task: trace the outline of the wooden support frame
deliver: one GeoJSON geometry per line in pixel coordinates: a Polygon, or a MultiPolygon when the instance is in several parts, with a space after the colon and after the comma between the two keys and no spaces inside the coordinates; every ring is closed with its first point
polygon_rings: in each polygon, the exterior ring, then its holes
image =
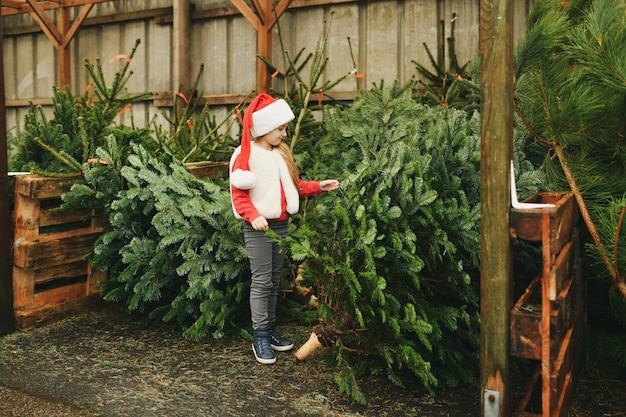
{"type": "MultiPolygon", "coordinates": [[[[33,18],[39,25],[57,51],[58,57],[59,85],[64,86],[71,85],[71,63],[69,45],[70,42],[87,16],[94,4],[93,2],[83,5],[81,10],[74,22],[70,26],[69,13],[69,7],[75,6],[75,4],[66,4],[66,2],[61,3],[57,9],[56,18],[56,23],[51,20],[45,12],[45,9],[41,3],[36,0],[24,0],[29,8],[29,12],[33,18]]],[[[1,5],[5,6],[4,0],[1,5]]]]}
{"type": "Polygon", "coordinates": [[[48,1],[26,0],[1,0],[2,16],[6,16],[28,12],[51,42],[58,54],[58,85],[63,86],[71,85],[71,57],[69,44],[93,7],[97,3],[108,2],[117,0],[68,0],[48,1]],[[69,7],[82,7],[75,20],[70,24],[69,7]],[[56,23],[51,19],[45,11],[56,10],[56,23]]]}
{"type": "MultiPolygon", "coordinates": [[[[272,61],[272,39],[271,32],[272,28],[282,14],[289,6],[291,0],[280,0],[274,8],[272,0],[252,0],[254,10],[242,0],[230,0],[233,4],[252,25],[257,32],[257,55],[265,57],[268,61],[272,61]]],[[[269,92],[271,85],[271,78],[266,66],[258,59],[257,66],[257,93],[269,92]]]]}
{"type": "Polygon", "coordinates": [[[511,208],[511,237],[542,243],[542,268],[540,276],[535,277],[511,310],[511,355],[537,361],[537,372],[530,382],[527,393],[519,406],[518,415],[525,417],[567,417],[572,400],[575,383],[581,365],[582,339],[586,322],[586,299],[584,289],[585,285],[580,261],[579,212],[573,193],[569,192],[544,192],[530,197],[524,202],[549,204],[553,206],[538,208],[511,208]]]}
{"type": "MultiPolygon", "coordinates": [[[[55,10],[61,8],[65,8],[82,6],[114,1],[120,1],[118,0],[45,0],[37,2],[38,8],[43,11],[50,10],[55,10]]],[[[2,17],[19,14],[30,13],[34,11],[29,0],[0,0],[1,10],[2,17]]]]}
{"type": "MultiPolygon", "coordinates": [[[[11,240],[6,237],[11,236],[10,224],[11,214],[9,203],[8,160],[7,134],[6,129],[5,84],[4,79],[3,50],[3,43],[0,43],[0,219],[4,219],[0,223],[0,263],[0,335],[8,334],[13,331],[15,326],[13,312],[13,299],[11,259],[12,254],[11,247],[11,240]]],[[[0,38],[2,38],[3,28],[2,21],[0,18],[0,38]]]]}
{"type": "Polygon", "coordinates": [[[174,90],[182,93],[189,98],[191,91],[191,81],[190,76],[191,58],[189,48],[185,47],[191,34],[190,25],[191,27],[191,6],[189,0],[174,0],[173,17],[173,48],[174,52],[173,85],[174,90]]]}
{"type": "MultiPolygon", "coordinates": [[[[93,7],[97,3],[117,0],[69,0],[49,1],[27,0],[1,0],[2,16],[23,13],[30,13],[33,18],[58,52],[59,86],[71,85],[71,56],[69,48],[69,44],[93,7]],[[69,7],[83,6],[75,20],[70,25],[69,12],[69,7]],[[56,18],[56,23],[51,20],[46,11],[57,9],[56,18]]],[[[230,0],[236,9],[247,19],[257,32],[257,55],[262,56],[271,61],[272,57],[272,40],[271,31],[278,19],[285,11],[293,0],[280,0],[275,6],[273,0],[252,0],[252,7],[242,0],[230,0]]],[[[191,19],[190,0],[174,0],[174,13],[173,17],[174,29],[174,90],[188,94],[191,87],[189,70],[190,64],[189,52],[186,48],[176,47],[189,38],[191,19]]],[[[259,60],[257,64],[257,92],[269,92],[271,85],[271,78],[266,66],[259,60]]],[[[324,0],[309,3],[341,3],[355,0],[324,0]]],[[[309,6],[313,4],[304,4],[299,7],[309,6]]]]}

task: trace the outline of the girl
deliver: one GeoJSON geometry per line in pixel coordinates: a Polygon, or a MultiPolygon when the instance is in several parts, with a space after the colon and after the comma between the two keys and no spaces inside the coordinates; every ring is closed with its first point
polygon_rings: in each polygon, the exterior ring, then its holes
{"type": "Polygon", "coordinates": [[[299,178],[299,173],[288,147],[283,142],[287,134],[287,125],[295,116],[288,104],[283,99],[277,100],[266,94],[260,94],[252,100],[244,115],[241,145],[234,152],[230,161],[230,184],[232,206],[236,217],[245,220],[244,237],[251,268],[250,303],[251,316],[254,333],[252,349],[257,361],[263,364],[271,364],[277,362],[273,350],[287,351],[293,348],[293,344],[276,332],[276,309],[281,271],[285,258],[285,251],[276,243],[272,242],[265,232],[270,229],[283,239],[287,237],[289,216],[299,210],[299,197],[311,196],[338,188],[338,180],[304,181],[299,178]]]}

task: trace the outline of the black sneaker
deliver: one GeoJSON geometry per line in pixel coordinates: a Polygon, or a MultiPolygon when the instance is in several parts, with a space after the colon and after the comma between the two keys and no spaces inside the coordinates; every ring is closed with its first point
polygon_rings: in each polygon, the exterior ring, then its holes
{"type": "Polygon", "coordinates": [[[275,331],[275,325],[270,325],[269,329],[270,333],[271,348],[277,351],[289,351],[294,347],[293,343],[283,337],[275,331]]]}
{"type": "Polygon", "coordinates": [[[270,337],[270,329],[255,329],[254,332],[252,347],[253,352],[257,361],[263,364],[272,364],[276,362],[276,358],[271,346],[270,337]]]}

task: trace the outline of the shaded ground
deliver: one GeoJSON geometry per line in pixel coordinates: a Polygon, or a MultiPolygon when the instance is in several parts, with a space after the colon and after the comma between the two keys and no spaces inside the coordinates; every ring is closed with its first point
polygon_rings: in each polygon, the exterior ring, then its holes
{"type": "MultiPolygon", "coordinates": [[[[291,352],[278,353],[278,362],[271,366],[257,364],[253,359],[249,342],[242,338],[225,337],[221,340],[198,343],[184,339],[180,334],[165,327],[146,329],[116,306],[106,306],[100,310],[53,324],[28,332],[19,332],[0,338],[0,416],[66,416],[70,417],[117,416],[353,416],[442,416],[453,417],[480,416],[479,388],[467,387],[441,392],[434,398],[415,387],[398,388],[384,379],[368,378],[359,382],[368,399],[368,405],[362,406],[353,403],[337,391],[333,371],[327,363],[332,351],[318,351],[305,362],[298,362],[291,352]]],[[[620,383],[600,380],[583,372],[570,414],[574,417],[626,416],[626,387],[620,383]]],[[[287,326],[282,332],[299,346],[308,338],[311,329],[300,326],[287,326]]]]}

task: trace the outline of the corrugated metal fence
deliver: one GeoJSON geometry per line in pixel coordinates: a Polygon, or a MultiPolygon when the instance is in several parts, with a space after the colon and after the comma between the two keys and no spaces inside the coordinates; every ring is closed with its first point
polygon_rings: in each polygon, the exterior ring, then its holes
{"type": "MultiPolygon", "coordinates": [[[[273,62],[279,70],[287,68],[282,58],[282,47],[292,56],[302,49],[307,53],[315,51],[324,23],[328,22],[330,31],[325,53],[329,60],[324,77],[333,81],[355,69],[366,78],[348,77],[332,89],[332,93],[351,98],[359,88],[366,88],[383,80],[387,85],[396,80],[403,82],[419,76],[413,61],[429,67],[425,44],[436,57],[450,35],[454,20],[457,62],[464,63],[477,57],[479,37],[479,0],[299,0],[292,3],[273,29],[273,62]]],[[[172,0],[123,0],[96,4],[70,44],[72,55],[72,90],[80,96],[88,83],[85,60],[101,59],[104,71],[110,80],[123,63],[110,61],[116,54],[129,54],[138,38],[142,41],[130,67],[134,73],[127,86],[129,93],[158,92],[171,92],[175,89],[172,82],[172,0]]],[[[186,46],[191,52],[191,73],[194,78],[200,73],[198,89],[201,95],[247,95],[256,88],[256,31],[228,0],[198,0],[193,2],[191,35],[186,46]]],[[[5,85],[7,104],[7,125],[10,130],[21,124],[29,102],[48,106],[58,76],[56,51],[48,39],[28,14],[3,17],[4,40],[5,85]]],[[[156,106],[154,101],[148,101],[141,105],[134,105],[132,117],[135,125],[144,126],[155,116],[158,121],[168,109],[156,106]]],[[[515,1],[515,39],[521,36],[526,17],[532,5],[532,0],[515,1]]],[[[215,107],[216,116],[225,115],[232,103],[215,107]]],[[[447,60],[447,52],[441,58],[447,60]]]]}

